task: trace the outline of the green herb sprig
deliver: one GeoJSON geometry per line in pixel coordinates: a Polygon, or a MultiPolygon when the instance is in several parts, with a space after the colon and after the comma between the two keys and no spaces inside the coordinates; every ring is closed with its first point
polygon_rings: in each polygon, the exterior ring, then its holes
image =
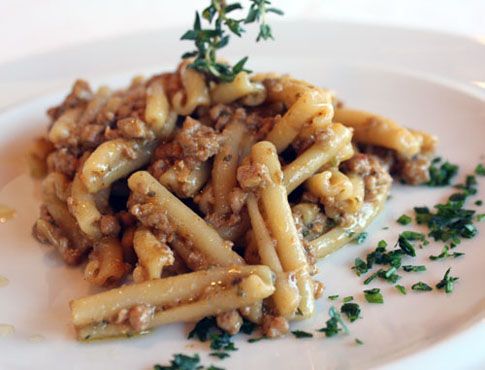
{"type": "Polygon", "coordinates": [[[248,57],[243,57],[233,66],[217,60],[217,51],[228,45],[231,33],[239,37],[245,32],[244,24],[259,23],[259,31],[256,41],[273,39],[272,30],[266,19],[269,13],[280,15],[285,14],[279,9],[271,6],[271,0],[250,0],[250,7],[245,18],[232,18],[232,12],[243,9],[241,3],[226,4],[224,0],[211,0],[211,4],[200,13],[196,11],[193,28],[187,31],[181,36],[181,40],[193,41],[195,45],[195,50],[182,54],[183,59],[194,58],[189,67],[194,69],[204,74],[210,79],[219,82],[231,82],[237,74],[243,71],[251,72],[245,68],[248,57]],[[203,23],[209,23],[206,28],[203,23]]]}

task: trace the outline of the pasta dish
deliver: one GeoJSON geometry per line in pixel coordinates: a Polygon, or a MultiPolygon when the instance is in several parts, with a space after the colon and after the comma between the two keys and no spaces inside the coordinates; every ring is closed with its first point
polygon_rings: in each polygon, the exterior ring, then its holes
{"type": "Polygon", "coordinates": [[[436,145],[436,137],[423,132],[405,128],[390,119],[344,106],[332,92],[286,75],[239,72],[231,82],[215,82],[189,66],[185,59],[174,72],[158,74],[147,79],[136,77],[127,88],[113,91],[103,86],[93,92],[87,82],[78,79],[63,102],[47,111],[51,121],[45,137],[37,139],[29,155],[32,174],[42,180],[42,207],[32,233],[40,242],[54,247],[67,265],[83,265],[85,279],[93,285],[107,287],[106,291],[70,302],[73,323],[79,340],[135,335],[172,322],[193,322],[208,316],[215,316],[219,327],[231,335],[239,332],[244,319],[259,325],[267,338],[283,335],[289,330],[289,321],[308,318],[314,313],[315,302],[322,294],[324,285],[314,278],[318,270],[316,262],[350,242],[370,224],[383,208],[389,193],[393,177],[411,185],[428,182],[430,160],[436,145]]]}

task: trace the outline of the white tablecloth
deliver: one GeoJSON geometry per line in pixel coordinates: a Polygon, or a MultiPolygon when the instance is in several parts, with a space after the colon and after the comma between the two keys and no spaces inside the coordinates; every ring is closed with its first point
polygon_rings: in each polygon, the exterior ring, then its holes
{"type": "MultiPolygon", "coordinates": [[[[192,22],[194,9],[204,8],[209,1],[192,0],[7,0],[0,0],[0,63],[31,54],[43,52],[70,44],[92,41],[97,39],[140,31],[172,26],[185,26],[189,28],[192,22]]],[[[485,0],[275,0],[274,3],[287,12],[283,20],[308,19],[327,19],[389,24],[417,28],[431,29],[485,38],[485,0]]]]}

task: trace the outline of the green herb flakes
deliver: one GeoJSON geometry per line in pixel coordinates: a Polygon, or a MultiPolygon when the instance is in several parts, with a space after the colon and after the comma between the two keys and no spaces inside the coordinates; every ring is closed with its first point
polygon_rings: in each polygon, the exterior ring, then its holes
{"type": "Polygon", "coordinates": [[[436,286],[437,289],[444,289],[446,293],[452,293],[454,288],[454,282],[458,280],[459,279],[458,277],[454,277],[449,275],[452,268],[448,268],[443,278],[436,286]]]}
{"type": "Polygon", "coordinates": [[[379,288],[372,288],[374,289],[364,290],[365,299],[370,303],[379,304],[380,304],[384,303],[384,299],[382,294],[381,293],[379,288]]]}
{"type": "Polygon", "coordinates": [[[405,225],[409,225],[412,221],[411,217],[407,216],[408,215],[402,214],[397,220],[398,223],[405,226],[405,225]]]}
{"type": "Polygon", "coordinates": [[[295,337],[299,339],[304,338],[309,338],[313,337],[313,334],[305,331],[299,330],[294,330],[296,331],[291,331],[291,332],[295,337]]]}
{"type": "Polygon", "coordinates": [[[340,332],[348,333],[348,329],[337,310],[332,306],[329,310],[330,319],[326,321],[326,326],[317,331],[322,332],[328,337],[332,337],[336,335],[340,332]]]}
{"type": "Polygon", "coordinates": [[[353,322],[359,318],[361,311],[360,306],[356,303],[349,302],[344,304],[343,304],[341,308],[341,313],[346,315],[350,322],[353,322]]]}
{"type": "Polygon", "coordinates": [[[429,173],[430,179],[427,184],[428,186],[437,187],[445,186],[450,185],[452,179],[458,172],[458,166],[451,163],[447,161],[441,164],[441,159],[433,161],[429,169],[429,173]]]}
{"type": "Polygon", "coordinates": [[[411,286],[411,289],[415,291],[430,291],[433,289],[429,285],[421,281],[417,283],[416,283],[411,286]]]}
{"type": "Polygon", "coordinates": [[[399,285],[395,285],[395,287],[402,295],[406,295],[407,294],[406,289],[404,286],[397,284],[399,285]]]}

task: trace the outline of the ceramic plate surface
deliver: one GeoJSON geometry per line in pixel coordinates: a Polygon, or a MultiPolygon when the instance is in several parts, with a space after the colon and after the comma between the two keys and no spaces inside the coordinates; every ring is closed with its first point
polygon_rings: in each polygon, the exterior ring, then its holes
{"type": "MultiPolygon", "coordinates": [[[[179,30],[162,30],[77,46],[0,65],[0,203],[14,208],[18,216],[0,226],[0,275],[9,279],[9,284],[0,288],[0,324],[11,324],[16,332],[0,337],[0,369],[131,369],[151,369],[154,363],[167,364],[173,353],[200,353],[204,362],[228,369],[357,369],[381,367],[387,369],[485,369],[485,224],[479,225],[480,235],[457,248],[467,255],[457,259],[434,262],[428,260],[430,254],[439,254],[442,246],[435,242],[420,251],[412,264],[427,264],[428,272],[405,274],[399,283],[408,287],[419,279],[435,285],[449,266],[460,279],[451,295],[436,291],[425,293],[409,292],[405,297],[389,284],[378,282],[372,285],[383,289],[385,305],[366,304],[362,292],[366,288],[350,269],[355,258],[365,256],[381,238],[393,242],[404,228],[394,221],[417,205],[432,206],[452,194],[453,188],[436,189],[395,185],[385,210],[368,230],[369,237],[363,245],[351,244],[318,263],[320,271],[318,278],[326,284],[326,295],[354,296],[362,308],[362,319],[350,324],[350,334],[331,338],[295,339],[291,335],[284,339],[248,344],[243,336],[236,338],[237,352],[223,362],[208,357],[206,346],[185,340],[189,326],[173,325],[155,330],[152,334],[131,339],[81,343],[75,342],[68,305],[69,300],[94,292],[83,280],[80,268],[65,268],[51,248],[41,246],[31,238],[31,227],[38,214],[40,189],[26,175],[23,157],[29,142],[47,126],[46,108],[60,101],[76,77],[87,78],[93,85],[108,84],[118,87],[128,83],[131,76],[174,69],[180,54],[189,46],[178,41],[179,30]],[[362,339],[364,345],[355,345],[354,338],[362,339]]],[[[307,22],[280,24],[275,27],[276,42],[255,45],[250,37],[236,43],[223,55],[229,60],[250,54],[249,65],[253,70],[285,72],[319,85],[332,88],[347,105],[379,113],[393,118],[404,125],[434,133],[440,138],[439,154],[460,165],[460,182],[480,161],[485,164],[485,46],[477,40],[426,32],[351,24],[307,22]]],[[[319,300],[315,318],[293,324],[293,329],[312,330],[324,326],[330,304],[341,305],[325,299],[319,300]]],[[[478,179],[482,190],[475,199],[485,197],[485,180],[478,179]]],[[[469,206],[485,214],[485,208],[475,207],[472,200],[469,206]]]]}

